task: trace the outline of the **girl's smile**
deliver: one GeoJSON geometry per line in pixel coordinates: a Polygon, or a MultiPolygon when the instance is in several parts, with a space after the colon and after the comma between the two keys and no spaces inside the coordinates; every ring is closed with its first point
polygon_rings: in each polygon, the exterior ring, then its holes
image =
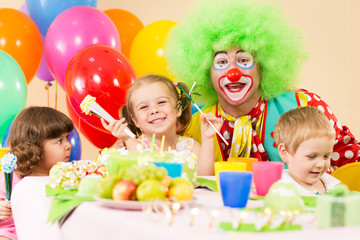
{"type": "Polygon", "coordinates": [[[151,137],[153,133],[159,136],[165,135],[171,133],[176,135],[176,127],[177,119],[181,114],[181,110],[176,108],[176,101],[173,96],[174,95],[163,82],[155,82],[154,83],[150,83],[139,88],[134,91],[132,97],[132,105],[134,110],[134,114],[132,117],[133,121],[138,128],[140,128],[147,137],[151,137]]]}

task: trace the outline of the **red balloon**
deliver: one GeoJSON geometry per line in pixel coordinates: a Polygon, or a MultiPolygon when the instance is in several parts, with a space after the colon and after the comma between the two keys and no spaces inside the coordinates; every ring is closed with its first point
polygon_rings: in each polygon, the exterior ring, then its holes
{"type": "Polygon", "coordinates": [[[95,146],[100,149],[107,148],[113,146],[117,139],[117,138],[108,133],[106,133],[95,128],[88,124],[79,117],[72,107],[71,104],[68,99],[66,99],[66,103],[67,107],[70,117],[73,121],[76,127],[81,133],[84,136],[95,146]]]}
{"type": "Polygon", "coordinates": [[[102,45],[94,45],[81,50],[73,57],[68,66],[65,79],[65,84],[67,96],[76,113],[86,122],[100,130],[105,131],[101,123],[100,119],[92,115],[87,115],[80,110],[80,105],[84,98],[89,94],[96,98],[96,102],[106,110],[113,118],[118,118],[119,114],[119,110],[126,102],[126,93],[137,77],[134,70],[124,55],[114,48],[102,45]]]}

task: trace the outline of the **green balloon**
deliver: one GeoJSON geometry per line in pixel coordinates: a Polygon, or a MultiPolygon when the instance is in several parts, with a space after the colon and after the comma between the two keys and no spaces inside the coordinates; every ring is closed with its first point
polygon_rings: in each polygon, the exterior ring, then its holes
{"type": "Polygon", "coordinates": [[[25,107],[27,98],[27,85],[25,77],[23,72],[21,68],[15,60],[8,54],[0,50],[0,140],[2,139],[4,134],[11,123],[18,113],[25,107]]]}

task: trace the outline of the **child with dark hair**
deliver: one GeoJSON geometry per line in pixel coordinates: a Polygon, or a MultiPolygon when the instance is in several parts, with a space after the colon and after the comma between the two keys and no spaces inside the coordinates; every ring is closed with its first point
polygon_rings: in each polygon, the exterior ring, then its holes
{"type": "MultiPolygon", "coordinates": [[[[17,167],[13,174],[13,187],[23,178],[27,176],[47,176],[52,166],[61,161],[65,162],[69,161],[71,150],[71,145],[68,139],[69,133],[73,130],[74,126],[72,120],[60,111],[47,107],[37,107],[28,107],[18,114],[12,124],[8,140],[10,147],[9,152],[14,154],[17,158],[17,167]]],[[[0,239],[17,239],[15,227],[11,211],[11,206],[9,202],[4,201],[4,197],[6,196],[5,187],[4,175],[0,174],[0,239]]]]}

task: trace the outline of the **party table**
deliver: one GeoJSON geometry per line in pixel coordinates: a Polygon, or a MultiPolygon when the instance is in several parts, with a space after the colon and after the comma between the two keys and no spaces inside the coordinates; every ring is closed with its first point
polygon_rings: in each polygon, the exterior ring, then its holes
{"type": "MultiPolygon", "coordinates": [[[[322,229],[317,229],[314,214],[307,214],[295,221],[302,224],[303,230],[276,232],[228,232],[220,231],[218,227],[219,222],[231,222],[235,210],[223,207],[220,194],[206,189],[195,189],[194,193],[195,199],[193,203],[187,204],[180,211],[175,214],[171,226],[168,218],[161,215],[151,216],[140,210],[125,210],[104,206],[100,201],[85,202],[79,205],[60,227],[58,223],[51,224],[46,222],[52,198],[45,196],[45,185],[52,181],[47,177],[26,177],[15,186],[12,195],[12,208],[19,239],[44,239],[48,240],[67,239],[152,239],[158,240],[163,239],[195,239],[199,240],[224,239],[285,239],[289,240],[320,239],[324,238],[337,240],[346,237],[346,239],[357,239],[360,232],[360,227],[342,227],[322,229]],[[199,206],[199,213],[192,218],[191,211],[195,206],[199,206]],[[216,218],[214,213],[219,213],[216,218]]],[[[263,200],[249,200],[247,207],[258,207],[263,205],[263,200]]]]}

